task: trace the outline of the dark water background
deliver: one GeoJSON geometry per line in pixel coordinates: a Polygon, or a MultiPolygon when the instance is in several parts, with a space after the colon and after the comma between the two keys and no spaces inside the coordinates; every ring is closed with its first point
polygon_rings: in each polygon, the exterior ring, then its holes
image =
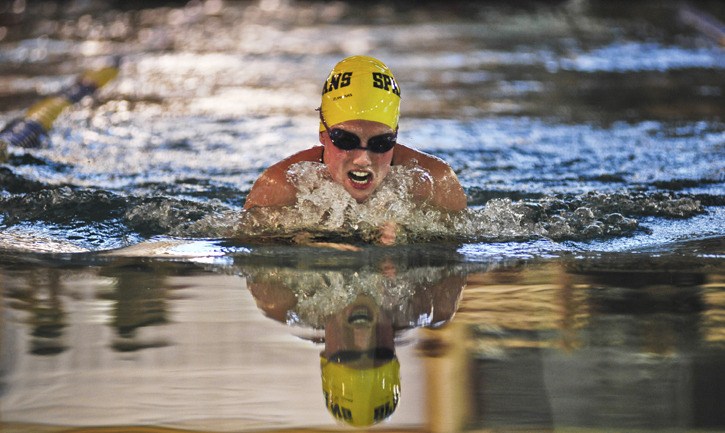
{"type": "MultiPolygon", "coordinates": [[[[372,53],[388,62],[405,90],[400,140],[448,160],[457,172],[476,211],[455,230],[466,241],[507,241],[513,237],[587,241],[650,233],[666,226],[671,241],[722,235],[723,129],[722,71],[725,66],[722,48],[682,22],[678,3],[642,3],[627,8],[596,2],[527,3],[514,7],[499,4],[453,3],[453,7],[432,2],[420,8],[404,3],[362,5],[357,3],[219,2],[127,6],[98,2],[36,3],[6,8],[2,60],[2,110],[6,121],[21,115],[32,102],[66,88],[84,70],[102,66],[120,55],[120,74],[98,97],[68,111],[57,122],[44,149],[10,149],[11,159],[2,167],[2,223],[9,248],[36,249],[24,240],[44,236],[71,249],[92,250],[122,247],[158,235],[205,237],[233,237],[245,195],[262,169],[281,158],[317,142],[314,117],[320,79],[340,57],[357,52],[372,53]],[[690,222],[673,232],[672,218],[690,222]]],[[[714,2],[710,12],[716,16],[720,10],[714,2]]],[[[415,217],[407,225],[415,233],[415,217]]]]}
{"type": "MultiPolygon", "coordinates": [[[[19,118],[30,105],[71,85],[80,73],[120,60],[120,75],[96,94],[63,112],[40,149],[9,148],[9,160],[0,166],[0,271],[2,323],[0,390],[2,427],[11,431],[63,431],[68,427],[127,425],[175,426],[211,432],[335,427],[323,404],[319,384],[319,332],[292,309],[283,324],[269,317],[253,286],[265,277],[287,286],[322,315],[348,298],[319,296],[320,304],[307,302],[314,293],[383,293],[408,313],[441,309],[430,287],[445,287],[456,300],[456,318],[442,330],[414,329],[399,336],[404,398],[386,428],[422,431],[594,429],[617,430],[723,430],[725,312],[724,259],[724,47],[684,21],[682,2],[563,1],[559,2],[318,2],[294,1],[119,2],[101,1],[0,2],[0,121],[19,118]],[[411,243],[390,249],[364,245],[358,254],[256,242],[240,208],[254,180],[268,164],[316,143],[320,83],[338,59],[358,52],[380,57],[392,68],[403,91],[400,141],[448,160],[469,196],[470,211],[441,225],[438,218],[402,210],[397,214],[411,243]]],[[[691,5],[723,21],[725,13],[721,2],[700,1],[691,5]]],[[[320,222],[290,213],[282,225],[314,229],[320,222]]],[[[317,202],[320,213],[341,211],[334,195],[317,202]]],[[[354,223],[346,221],[323,234],[346,237],[354,223]]],[[[379,208],[354,209],[372,221],[385,216],[379,208]]],[[[430,325],[430,320],[410,320],[401,329],[430,325]]]]}

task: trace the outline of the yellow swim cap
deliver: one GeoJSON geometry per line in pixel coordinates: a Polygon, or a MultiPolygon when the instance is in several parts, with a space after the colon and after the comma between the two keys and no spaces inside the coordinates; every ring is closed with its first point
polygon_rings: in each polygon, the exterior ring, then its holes
{"type": "MultiPolygon", "coordinates": [[[[352,56],[342,60],[333,68],[324,84],[322,91],[321,114],[328,126],[332,126],[339,123],[350,120],[368,120],[383,123],[395,131],[398,125],[400,102],[400,89],[390,69],[382,62],[374,58],[366,56],[352,56]]],[[[326,130],[321,122],[320,132],[326,130]]]]}
{"type": "Polygon", "coordinates": [[[397,358],[377,367],[362,369],[353,368],[340,363],[330,362],[321,356],[322,387],[327,409],[335,418],[355,427],[369,426],[384,420],[392,414],[397,406],[400,395],[400,381],[399,370],[400,366],[397,358]]]}

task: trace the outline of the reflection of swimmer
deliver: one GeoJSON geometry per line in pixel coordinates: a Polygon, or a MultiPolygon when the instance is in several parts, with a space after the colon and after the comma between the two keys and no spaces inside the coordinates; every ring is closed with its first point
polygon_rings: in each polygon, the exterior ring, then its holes
{"type": "Polygon", "coordinates": [[[400,388],[399,363],[395,354],[393,324],[391,318],[384,313],[371,297],[363,295],[359,297],[350,305],[328,319],[325,328],[325,348],[320,357],[323,395],[327,409],[336,418],[354,426],[368,426],[382,421],[392,415],[399,402],[400,388]]]}
{"type": "MultiPolygon", "coordinates": [[[[425,203],[438,209],[448,211],[460,211],[466,207],[466,197],[456,175],[448,164],[435,157],[397,143],[400,96],[400,89],[390,70],[379,60],[364,56],[353,56],[343,60],[334,67],[324,85],[320,113],[320,141],[322,145],[302,151],[268,168],[255,183],[247,197],[245,209],[257,207],[278,207],[296,204],[297,198],[297,185],[288,174],[292,165],[303,162],[323,162],[330,178],[344,187],[345,191],[359,203],[366,202],[378,188],[394,166],[406,166],[417,169],[417,175],[410,190],[411,198],[417,203],[425,203]]],[[[381,227],[380,243],[389,244],[395,243],[395,224],[388,222],[381,227]]]]}
{"type": "Polygon", "coordinates": [[[321,354],[322,389],[327,409],[337,419],[355,426],[367,426],[381,421],[391,416],[398,404],[401,390],[398,359],[395,354],[394,344],[397,331],[420,326],[440,326],[454,315],[465,281],[464,273],[454,266],[425,266],[413,267],[397,266],[392,261],[384,260],[378,268],[362,267],[323,269],[316,270],[276,267],[246,268],[247,284],[259,307],[267,316],[290,325],[324,329],[325,347],[321,354]]]}
{"type": "Polygon", "coordinates": [[[459,298],[465,283],[465,276],[462,270],[444,266],[396,267],[394,263],[386,262],[377,269],[371,267],[336,269],[299,269],[280,267],[245,268],[244,272],[247,277],[247,286],[255,298],[258,307],[269,317],[289,325],[317,329],[324,328],[327,318],[345,308],[361,295],[368,295],[391,317],[395,332],[416,327],[437,327],[451,319],[456,310],[459,298]]]}

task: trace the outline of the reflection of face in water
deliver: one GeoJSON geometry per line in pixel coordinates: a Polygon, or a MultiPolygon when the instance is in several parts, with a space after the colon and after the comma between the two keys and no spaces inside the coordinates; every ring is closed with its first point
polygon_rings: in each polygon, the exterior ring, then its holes
{"type": "Polygon", "coordinates": [[[322,387],[326,406],[334,417],[354,426],[368,426],[381,421],[390,416],[397,406],[400,396],[399,363],[394,352],[394,331],[392,321],[369,296],[361,295],[351,304],[328,319],[325,328],[325,349],[321,354],[322,387]]]}
{"type": "Polygon", "coordinates": [[[404,258],[384,256],[380,261],[340,265],[341,259],[336,257],[335,266],[331,266],[324,256],[318,257],[321,265],[315,265],[316,256],[305,255],[302,265],[274,266],[256,266],[246,263],[243,272],[247,278],[247,285],[259,308],[269,317],[292,326],[298,334],[319,342],[320,334],[309,337],[305,330],[324,330],[325,347],[320,356],[322,388],[326,408],[336,419],[354,426],[368,426],[382,421],[391,416],[396,409],[401,395],[400,368],[394,345],[398,331],[423,326],[437,327],[449,320],[455,312],[465,281],[464,269],[444,261],[438,264],[429,254],[419,258],[409,251],[410,256],[404,258]]]}
{"type": "Polygon", "coordinates": [[[394,338],[394,331],[392,322],[389,314],[385,314],[372,298],[366,295],[360,295],[349,305],[337,313],[328,318],[325,325],[325,356],[329,358],[333,356],[342,356],[341,362],[354,361],[343,355],[347,352],[357,352],[375,348],[393,350],[394,338]]]}

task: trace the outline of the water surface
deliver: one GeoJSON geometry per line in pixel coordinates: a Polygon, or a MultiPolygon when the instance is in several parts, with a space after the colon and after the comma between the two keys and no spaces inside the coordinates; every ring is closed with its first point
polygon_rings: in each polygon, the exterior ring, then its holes
{"type": "MultiPolygon", "coordinates": [[[[120,75],[96,94],[63,112],[40,147],[9,149],[9,159],[0,166],[0,286],[2,290],[0,389],[2,430],[25,432],[140,426],[198,431],[336,430],[341,426],[326,409],[321,389],[319,352],[324,348],[322,319],[366,295],[394,319],[402,392],[397,410],[381,427],[390,431],[631,430],[725,431],[723,365],[724,147],[722,76],[725,63],[723,47],[684,21],[680,2],[638,2],[634,5],[594,1],[532,2],[514,6],[471,2],[378,3],[293,1],[209,2],[9,2],[0,15],[0,122],[20,117],[30,105],[71,85],[81,72],[119,61],[120,75]],[[395,173],[373,202],[359,206],[314,175],[320,167],[299,167],[310,187],[300,206],[271,215],[279,225],[266,228],[241,208],[254,180],[271,163],[316,143],[320,83],[338,59],[360,53],[378,56],[392,68],[403,92],[400,141],[445,159],[456,171],[468,197],[469,209],[456,217],[421,211],[400,198],[408,172],[395,173]],[[390,249],[370,245],[376,221],[398,220],[404,244],[390,249]],[[325,241],[345,241],[361,249],[355,252],[289,245],[290,238],[302,229],[325,241]]],[[[725,11],[719,2],[700,1],[692,6],[723,20],[725,11]]]]}

